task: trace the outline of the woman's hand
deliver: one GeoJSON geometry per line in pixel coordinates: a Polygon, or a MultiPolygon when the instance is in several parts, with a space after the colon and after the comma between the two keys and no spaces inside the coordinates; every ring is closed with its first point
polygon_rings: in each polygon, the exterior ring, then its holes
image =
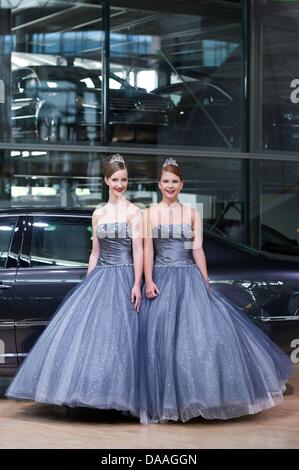
{"type": "Polygon", "coordinates": [[[160,295],[160,291],[159,289],[153,281],[149,281],[151,282],[146,282],[146,296],[148,299],[152,299],[156,297],[159,293],[160,295]]]}
{"type": "Polygon", "coordinates": [[[209,292],[210,294],[212,291],[212,289],[210,283],[209,285],[209,280],[205,280],[206,285],[209,292]]]}
{"type": "Polygon", "coordinates": [[[134,285],[131,291],[131,301],[134,305],[134,308],[137,312],[138,313],[140,309],[141,301],[141,290],[139,285],[134,285]]]}

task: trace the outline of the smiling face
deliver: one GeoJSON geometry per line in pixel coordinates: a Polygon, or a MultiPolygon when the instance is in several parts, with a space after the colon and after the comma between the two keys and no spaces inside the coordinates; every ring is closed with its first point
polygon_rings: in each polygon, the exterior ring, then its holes
{"type": "Polygon", "coordinates": [[[119,197],[123,195],[127,189],[128,185],[128,174],[126,169],[121,169],[123,170],[119,170],[112,174],[109,178],[105,177],[105,181],[109,188],[110,195],[114,195],[115,197],[119,197]]]}
{"type": "Polygon", "coordinates": [[[175,201],[183,187],[183,182],[180,178],[180,177],[169,171],[163,171],[158,185],[161,192],[164,198],[171,201],[175,201]]]}

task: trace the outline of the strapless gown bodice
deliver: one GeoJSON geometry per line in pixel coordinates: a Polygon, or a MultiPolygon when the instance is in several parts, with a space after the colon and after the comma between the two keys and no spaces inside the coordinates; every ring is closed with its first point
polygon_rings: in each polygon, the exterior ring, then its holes
{"type": "Polygon", "coordinates": [[[133,264],[132,243],[131,225],[125,222],[113,222],[111,223],[101,223],[97,225],[96,233],[100,244],[100,255],[97,262],[97,266],[109,266],[133,264]]]}
{"type": "Polygon", "coordinates": [[[161,266],[185,266],[194,265],[195,263],[192,252],[192,247],[193,233],[191,224],[159,224],[152,229],[152,235],[153,239],[155,256],[154,260],[154,264],[156,267],[161,266]]]}

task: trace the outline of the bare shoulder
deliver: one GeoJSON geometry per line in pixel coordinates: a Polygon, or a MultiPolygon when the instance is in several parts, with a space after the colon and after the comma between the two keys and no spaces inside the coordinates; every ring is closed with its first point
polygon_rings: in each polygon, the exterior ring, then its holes
{"type": "Polygon", "coordinates": [[[193,224],[195,219],[194,209],[192,207],[183,204],[182,207],[183,210],[182,215],[182,222],[188,224],[193,224]]]}
{"type": "Polygon", "coordinates": [[[134,218],[137,217],[141,217],[142,213],[141,209],[136,205],[135,204],[128,201],[127,206],[127,212],[128,218],[129,220],[134,218]]]}
{"type": "Polygon", "coordinates": [[[190,210],[191,218],[193,229],[197,228],[198,229],[201,225],[202,227],[202,219],[200,214],[198,210],[194,208],[191,208],[190,210]]]}
{"type": "Polygon", "coordinates": [[[105,208],[106,204],[103,204],[96,207],[92,214],[92,221],[96,223],[98,221],[102,218],[105,212],[105,208]]]}
{"type": "Polygon", "coordinates": [[[193,221],[197,219],[197,220],[201,220],[201,216],[198,210],[193,208],[189,209],[191,210],[192,219],[193,221]]]}
{"type": "Polygon", "coordinates": [[[143,211],[144,218],[152,220],[156,218],[159,211],[159,207],[157,203],[153,204],[152,204],[143,211]]]}

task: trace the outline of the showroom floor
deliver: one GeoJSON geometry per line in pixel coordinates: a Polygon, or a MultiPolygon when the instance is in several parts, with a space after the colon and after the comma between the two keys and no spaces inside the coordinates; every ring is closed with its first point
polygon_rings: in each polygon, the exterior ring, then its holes
{"type": "Polygon", "coordinates": [[[161,425],[141,425],[133,419],[123,416],[116,412],[102,412],[97,410],[81,409],[68,411],[64,408],[47,406],[24,401],[18,402],[10,401],[3,398],[4,380],[1,384],[2,395],[0,399],[0,448],[63,448],[68,449],[81,448],[170,448],[174,449],[181,448],[299,448],[299,364],[292,378],[289,383],[284,402],[280,405],[257,415],[249,416],[229,421],[206,421],[198,418],[187,423],[168,423],[161,425]]]}

